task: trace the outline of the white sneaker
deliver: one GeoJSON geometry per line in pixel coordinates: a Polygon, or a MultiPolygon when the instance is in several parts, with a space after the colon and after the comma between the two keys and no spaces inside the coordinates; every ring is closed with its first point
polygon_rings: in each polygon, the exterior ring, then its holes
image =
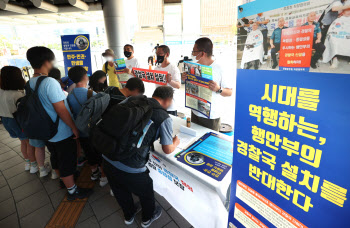
{"type": "Polygon", "coordinates": [[[51,170],[50,166],[47,164],[45,164],[44,167],[40,168],[40,176],[41,178],[47,176],[51,170]]]}
{"type": "Polygon", "coordinates": [[[26,162],[25,165],[25,171],[29,171],[31,167],[30,162],[26,162]]]}
{"type": "Polygon", "coordinates": [[[332,62],[332,64],[330,68],[334,68],[333,69],[338,67],[338,63],[339,63],[337,58],[334,58],[332,62]]]}
{"type": "Polygon", "coordinates": [[[59,177],[55,171],[53,170],[52,169],[51,175],[51,179],[53,179],[53,180],[58,178],[59,177]]]}
{"type": "Polygon", "coordinates": [[[37,164],[35,165],[31,165],[30,169],[30,173],[33,174],[37,173],[39,170],[39,168],[37,164]]]}
{"type": "Polygon", "coordinates": [[[102,188],[103,187],[108,184],[108,180],[107,177],[100,177],[100,181],[99,184],[102,188]]]}
{"type": "Polygon", "coordinates": [[[114,197],[114,194],[111,188],[110,190],[110,195],[114,197]]]}

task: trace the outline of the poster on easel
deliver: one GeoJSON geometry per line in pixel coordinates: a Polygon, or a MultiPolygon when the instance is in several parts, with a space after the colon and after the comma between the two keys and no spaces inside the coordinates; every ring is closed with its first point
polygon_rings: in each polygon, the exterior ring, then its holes
{"type": "MultiPolygon", "coordinates": [[[[233,147],[232,178],[228,228],[258,227],[296,227],[300,228],[315,227],[350,227],[349,215],[350,211],[349,193],[350,185],[350,146],[349,142],[350,116],[350,92],[348,88],[350,84],[349,65],[350,49],[345,45],[350,39],[350,7],[350,2],[338,0],[256,0],[238,7],[238,19],[248,27],[258,25],[258,28],[265,37],[263,46],[267,54],[263,64],[257,64],[257,70],[245,68],[237,69],[236,94],[235,133],[233,147]]],[[[237,66],[241,66],[243,49],[237,48],[237,66]]],[[[244,45],[244,38],[238,33],[238,45],[244,45]]]]}
{"type": "Polygon", "coordinates": [[[184,70],[187,74],[187,78],[185,82],[185,107],[195,110],[201,113],[207,117],[210,118],[211,108],[212,92],[209,88],[209,83],[212,79],[212,69],[210,66],[206,66],[191,62],[184,61],[184,70]]]}
{"type": "Polygon", "coordinates": [[[132,71],[134,76],[139,78],[143,81],[152,83],[160,85],[167,85],[167,78],[168,72],[164,71],[153,70],[138,68],[133,68],[132,71]]]}

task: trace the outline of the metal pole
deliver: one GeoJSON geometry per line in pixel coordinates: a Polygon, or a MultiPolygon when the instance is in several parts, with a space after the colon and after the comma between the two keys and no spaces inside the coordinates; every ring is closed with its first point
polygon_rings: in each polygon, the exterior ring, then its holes
{"type": "Polygon", "coordinates": [[[106,31],[109,49],[110,47],[115,53],[117,58],[123,58],[123,46],[128,42],[127,36],[127,32],[125,24],[124,8],[123,4],[123,0],[102,0],[102,4],[106,31]]]}

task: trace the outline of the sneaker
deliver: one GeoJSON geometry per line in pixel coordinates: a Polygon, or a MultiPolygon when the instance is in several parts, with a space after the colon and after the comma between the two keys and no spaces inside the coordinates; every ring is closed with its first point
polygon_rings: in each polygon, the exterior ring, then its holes
{"type": "Polygon", "coordinates": [[[279,65],[274,63],[272,67],[272,69],[277,69],[275,68],[279,65]]]}
{"type": "Polygon", "coordinates": [[[310,66],[314,69],[318,68],[317,67],[316,63],[312,62],[310,66]]]}
{"type": "Polygon", "coordinates": [[[77,161],[77,165],[78,167],[82,167],[87,161],[86,157],[84,156],[80,156],[77,161]]]}
{"type": "Polygon", "coordinates": [[[25,165],[25,171],[29,171],[31,167],[30,162],[26,162],[25,165]]]}
{"type": "Polygon", "coordinates": [[[339,63],[337,58],[333,58],[332,65],[331,63],[331,68],[335,69],[336,68],[338,67],[338,63],[339,63]]]}
{"type": "Polygon", "coordinates": [[[81,199],[86,198],[92,193],[92,189],[88,188],[80,188],[78,186],[73,194],[67,193],[67,200],[71,201],[77,199],[81,199]]]}
{"type": "Polygon", "coordinates": [[[114,197],[114,194],[111,188],[110,190],[110,195],[114,197]]]}
{"type": "Polygon", "coordinates": [[[52,169],[51,175],[51,179],[53,179],[53,180],[58,178],[59,177],[55,171],[53,170],[52,169]]]}
{"type": "Polygon", "coordinates": [[[39,168],[37,164],[35,165],[31,165],[30,169],[30,173],[33,174],[37,173],[39,170],[39,168]]]}
{"type": "Polygon", "coordinates": [[[40,167],[39,169],[40,175],[41,178],[47,176],[51,170],[50,166],[47,164],[45,164],[44,167],[40,167]]]}
{"type": "Polygon", "coordinates": [[[135,217],[141,210],[141,205],[138,203],[139,204],[135,205],[136,210],[134,214],[131,219],[128,220],[124,219],[125,224],[127,225],[131,225],[134,221],[135,217]]]}
{"type": "Polygon", "coordinates": [[[95,181],[96,180],[100,178],[101,176],[100,170],[97,168],[98,169],[94,172],[92,172],[91,176],[91,180],[95,181]]]}
{"type": "Polygon", "coordinates": [[[142,222],[141,225],[143,228],[146,228],[150,226],[155,220],[159,219],[162,213],[162,210],[160,206],[156,206],[155,209],[155,210],[151,219],[145,222],[142,222]]]}
{"type": "Polygon", "coordinates": [[[99,184],[102,188],[103,187],[108,184],[108,180],[107,177],[100,177],[100,181],[99,184]]]}

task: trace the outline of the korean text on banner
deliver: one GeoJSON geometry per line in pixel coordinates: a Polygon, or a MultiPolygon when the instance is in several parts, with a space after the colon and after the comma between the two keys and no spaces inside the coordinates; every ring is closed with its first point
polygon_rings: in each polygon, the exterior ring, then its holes
{"type": "Polygon", "coordinates": [[[81,66],[86,70],[88,75],[92,76],[91,61],[90,42],[88,34],[83,34],[79,35],[65,35],[61,36],[62,48],[64,60],[65,70],[66,77],[68,74],[68,72],[71,67],[76,66],[81,66]]]}
{"type": "Polygon", "coordinates": [[[167,85],[167,76],[168,72],[164,71],[151,70],[138,68],[133,68],[133,74],[137,77],[141,79],[143,81],[161,85],[167,85]]]}

